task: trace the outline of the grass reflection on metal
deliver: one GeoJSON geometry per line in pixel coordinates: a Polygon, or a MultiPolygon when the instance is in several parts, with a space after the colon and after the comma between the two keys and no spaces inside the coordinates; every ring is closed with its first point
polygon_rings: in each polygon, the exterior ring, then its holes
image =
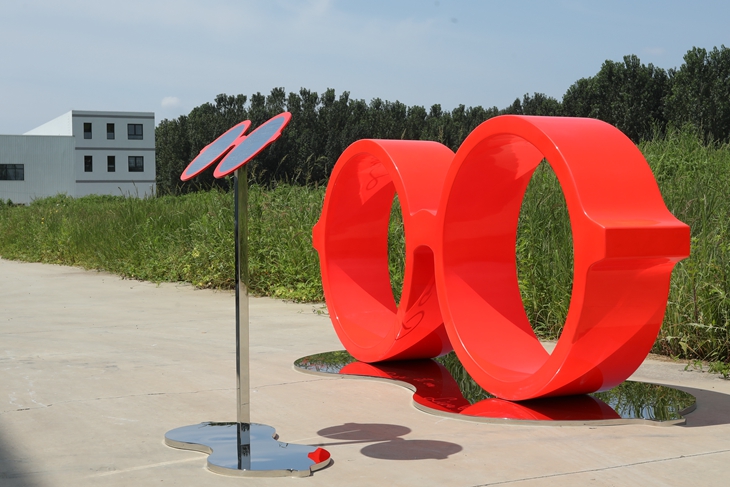
{"type": "Polygon", "coordinates": [[[605,402],[624,418],[641,418],[656,421],[667,421],[681,419],[683,415],[695,409],[695,398],[690,394],[671,387],[632,381],[627,381],[608,391],[594,393],[593,396],[605,402]]]}
{"type": "Polygon", "coordinates": [[[457,414],[464,418],[485,418],[572,423],[593,422],[615,423],[635,420],[651,422],[657,424],[674,424],[683,422],[683,416],[695,409],[695,399],[692,395],[670,387],[646,383],[627,381],[610,390],[581,396],[549,398],[518,402],[502,401],[481,388],[469,375],[453,352],[430,361],[407,361],[372,364],[360,363],[344,350],[317,354],[298,359],[294,364],[296,368],[313,373],[366,376],[396,380],[409,385],[414,391],[414,402],[419,409],[440,414],[457,414]],[[442,371],[439,378],[436,369],[442,371]]]}
{"type": "Polygon", "coordinates": [[[479,386],[471,377],[463,366],[454,352],[451,352],[434,360],[443,365],[448,371],[457,383],[464,397],[469,403],[473,404],[486,399],[494,398],[494,396],[479,386]]]}
{"type": "Polygon", "coordinates": [[[357,362],[357,360],[344,350],[340,351],[325,352],[304,357],[299,359],[294,362],[294,367],[313,372],[339,374],[340,370],[351,363],[357,362]]]}

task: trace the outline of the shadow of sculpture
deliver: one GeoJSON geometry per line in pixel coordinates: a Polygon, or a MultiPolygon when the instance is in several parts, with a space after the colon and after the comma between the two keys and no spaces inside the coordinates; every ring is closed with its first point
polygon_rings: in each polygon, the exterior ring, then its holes
{"type": "Polygon", "coordinates": [[[13,453],[13,449],[4,438],[0,435],[0,484],[4,487],[38,487],[40,484],[31,478],[32,473],[28,471],[26,463],[22,459],[18,459],[13,453]]]}
{"type": "Polygon", "coordinates": [[[420,460],[431,459],[436,460],[445,459],[452,455],[460,452],[463,448],[457,444],[443,441],[431,440],[406,439],[402,437],[410,433],[410,429],[400,425],[369,423],[347,423],[323,429],[317,432],[320,436],[337,441],[317,444],[317,446],[332,446],[365,443],[372,443],[359,450],[364,455],[372,458],[388,460],[420,460]]]}
{"type": "Polygon", "coordinates": [[[691,414],[686,416],[686,423],[682,426],[691,428],[693,427],[712,426],[730,424],[730,395],[712,391],[681,386],[677,386],[677,388],[695,396],[697,401],[697,407],[691,414]]]}

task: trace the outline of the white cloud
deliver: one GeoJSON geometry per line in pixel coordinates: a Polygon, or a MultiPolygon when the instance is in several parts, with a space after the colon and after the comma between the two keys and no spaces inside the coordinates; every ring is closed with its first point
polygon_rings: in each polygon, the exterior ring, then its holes
{"type": "Polygon", "coordinates": [[[180,105],[181,101],[178,97],[170,96],[168,96],[163,98],[161,102],[161,106],[164,108],[168,108],[175,107],[180,105]]]}

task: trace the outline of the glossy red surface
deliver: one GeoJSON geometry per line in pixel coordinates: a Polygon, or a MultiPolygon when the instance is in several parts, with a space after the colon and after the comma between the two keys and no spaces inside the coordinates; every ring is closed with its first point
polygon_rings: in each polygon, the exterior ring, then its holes
{"type": "Polygon", "coordinates": [[[451,350],[443,323],[436,294],[431,239],[437,233],[435,215],[438,207],[444,178],[454,155],[452,151],[439,143],[423,141],[360,140],[348,147],[339,159],[332,172],[321,217],[313,231],[313,244],[319,252],[324,291],[335,330],[347,350],[357,359],[365,362],[438,356],[451,350]],[[399,198],[406,237],[406,257],[404,283],[400,305],[395,304],[389,280],[387,234],[390,211],[396,191],[399,198]]]}
{"type": "Polygon", "coordinates": [[[545,398],[519,402],[513,402],[495,398],[487,398],[472,404],[464,397],[457,382],[444,366],[433,360],[416,360],[412,361],[399,361],[370,364],[355,362],[348,364],[338,372],[342,375],[352,375],[388,379],[402,382],[415,388],[413,399],[416,403],[433,410],[468,416],[522,420],[585,421],[621,419],[620,415],[606,403],[597,398],[586,395],[580,395],[563,398],[545,398]]]}
{"type": "Polygon", "coordinates": [[[330,453],[326,450],[322,448],[317,448],[317,449],[309,453],[307,456],[317,465],[327,460],[331,457],[330,453]]]}
{"type": "Polygon", "coordinates": [[[371,364],[360,362],[354,362],[344,366],[338,373],[342,375],[350,375],[379,378],[400,381],[415,388],[413,400],[422,405],[434,410],[453,413],[457,414],[472,405],[463,395],[458,384],[444,366],[433,360],[414,360],[410,361],[394,361],[371,364]]]}
{"type": "Polygon", "coordinates": [[[605,391],[625,380],[642,363],[657,336],[665,309],[671,271],[676,263],[689,255],[689,228],[672,216],[665,206],[648,164],[634,144],[617,129],[599,120],[561,117],[502,116],[485,121],[468,136],[454,157],[448,148],[433,142],[365,140],[353,143],[338,160],[328,186],[322,215],[314,230],[314,244],[319,252],[325,295],[335,330],[349,353],[365,362],[435,356],[448,350],[450,341],[467,371],[483,388],[502,399],[517,400],[605,391]],[[559,179],[570,214],[574,246],[574,277],[570,308],[561,338],[551,355],[539,343],[526,316],[518,287],[515,254],[517,223],[524,192],[537,165],[546,157],[559,179]],[[391,293],[387,267],[387,223],[394,192],[398,194],[403,213],[406,238],[406,271],[401,306],[396,306],[391,293]]]}

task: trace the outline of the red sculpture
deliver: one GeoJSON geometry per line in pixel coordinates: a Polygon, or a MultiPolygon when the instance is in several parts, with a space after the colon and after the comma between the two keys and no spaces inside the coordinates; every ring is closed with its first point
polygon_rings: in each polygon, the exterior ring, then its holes
{"type": "Polygon", "coordinates": [[[633,143],[616,128],[599,120],[557,117],[500,116],[484,122],[469,135],[456,154],[441,144],[423,141],[361,140],[348,147],[336,163],[327,189],[322,216],[313,231],[313,243],[319,253],[325,297],[336,332],[346,349],[357,359],[364,362],[433,357],[454,349],[466,369],[483,388],[502,399],[515,400],[586,393],[613,388],[633,373],[650,351],[662,323],[673,265],[689,255],[689,228],[668,212],[647,162],[633,143]],[[535,335],[525,313],[518,286],[515,255],[517,224],[523,196],[534,170],[544,157],[549,161],[563,189],[571,221],[574,246],[574,275],[571,302],[563,332],[552,355],[546,352],[535,335]],[[401,303],[396,305],[390,287],[387,260],[387,232],[390,209],[396,192],[401,203],[406,239],[405,275],[401,303]]]}

